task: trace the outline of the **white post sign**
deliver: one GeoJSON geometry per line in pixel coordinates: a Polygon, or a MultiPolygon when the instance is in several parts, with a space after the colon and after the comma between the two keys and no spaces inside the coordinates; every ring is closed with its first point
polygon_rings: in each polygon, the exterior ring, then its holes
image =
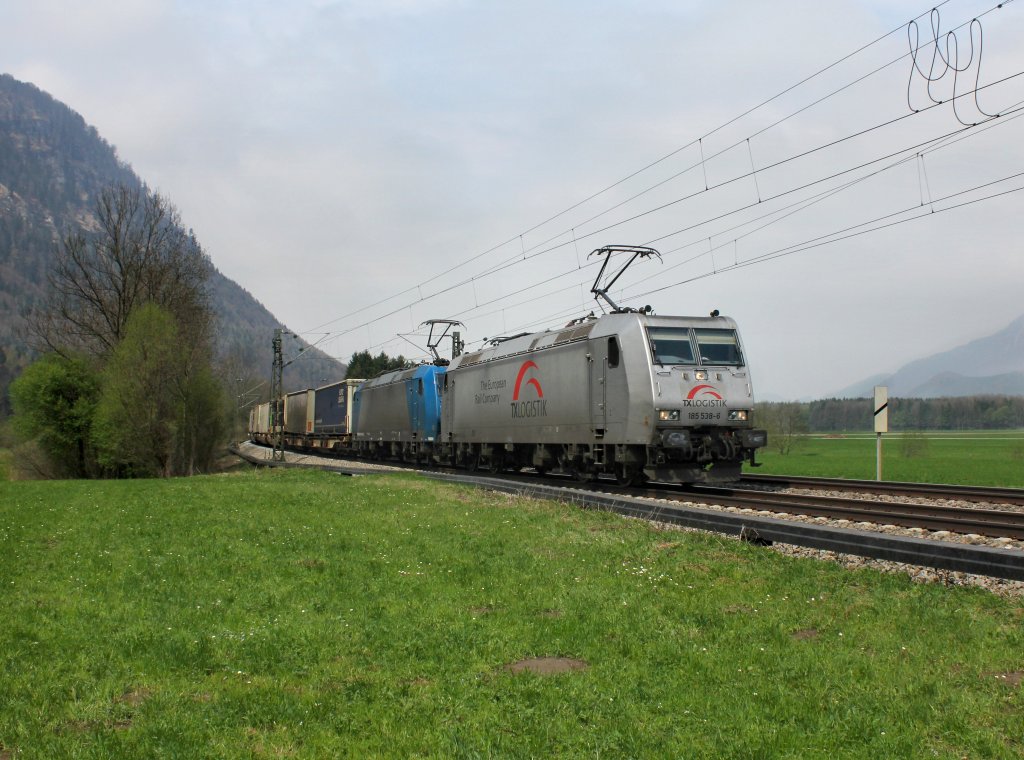
{"type": "Polygon", "coordinates": [[[874,386],[874,403],[873,407],[874,427],[876,434],[876,479],[880,481],[882,477],[882,434],[888,432],[888,386],[874,386]]]}

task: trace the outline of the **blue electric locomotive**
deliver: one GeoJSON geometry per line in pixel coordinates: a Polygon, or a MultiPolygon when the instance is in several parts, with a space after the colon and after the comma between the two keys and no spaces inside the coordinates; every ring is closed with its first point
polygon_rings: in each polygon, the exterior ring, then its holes
{"type": "Polygon", "coordinates": [[[365,381],[355,392],[353,404],[353,447],[358,453],[375,458],[396,458],[411,461],[425,461],[433,457],[440,433],[441,399],[440,388],[446,367],[429,364],[425,364],[413,368],[391,371],[365,381]]]}

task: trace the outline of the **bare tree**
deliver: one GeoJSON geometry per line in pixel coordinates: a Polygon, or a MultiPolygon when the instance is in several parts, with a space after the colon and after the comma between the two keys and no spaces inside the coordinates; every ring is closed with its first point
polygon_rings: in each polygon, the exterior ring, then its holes
{"type": "Polygon", "coordinates": [[[177,209],[159,193],[118,184],[102,191],[97,201],[95,230],[70,232],[63,238],[55,264],[48,276],[50,288],[49,301],[31,316],[30,329],[38,348],[66,355],[69,350],[80,350],[98,358],[106,358],[122,339],[130,315],[136,307],[152,302],[170,312],[186,336],[195,343],[208,343],[213,321],[205,285],[212,267],[192,233],[183,229],[177,209]]]}
{"type": "Polygon", "coordinates": [[[802,436],[808,432],[807,410],[805,406],[798,402],[778,402],[774,403],[760,403],[756,405],[754,416],[755,423],[760,427],[764,427],[768,432],[769,446],[783,455],[790,453],[802,436]]]}

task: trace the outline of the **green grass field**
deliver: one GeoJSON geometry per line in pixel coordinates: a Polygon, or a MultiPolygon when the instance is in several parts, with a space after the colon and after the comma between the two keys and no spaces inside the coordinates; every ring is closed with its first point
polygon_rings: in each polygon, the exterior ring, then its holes
{"type": "MultiPolygon", "coordinates": [[[[1024,487],[1024,431],[929,432],[905,434],[895,433],[883,435],[883,480],[1018,487],[1024,487]]],[[[876,435],[868,433],[837,435],[809,435],[798,437],[792,451],[784,455],[771,448],[757,455],[762,467],[747,471],[759,474],[800,475],[874,480],[876,473],[876,435]]]]}
{"type": "Polygon", "coordinates": [[[0,582],[5,606],[0,625],[0,758],[204,757],[1019,757],[1024,755],[1024,690],[1014,683],[1024,669],[1024,602],[977,590],[913,584],[905,576],[851,571],[703,534],[664,532],[613,515],[446,486],[408,476],[347,478],[320,472],[269,471],[167,481],[0,483],[0,582]],[[516,662],[541,657],[571,658],[574,670],[554,674],[513,671],[516,662]]]}

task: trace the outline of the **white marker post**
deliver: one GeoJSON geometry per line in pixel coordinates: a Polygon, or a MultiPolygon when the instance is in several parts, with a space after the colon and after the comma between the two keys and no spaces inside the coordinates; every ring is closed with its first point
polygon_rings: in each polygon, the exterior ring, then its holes
{"type": "Polygon", "coordinates": [[[877,437],[876,450],[876,480],[882,481],[882,434],[888,432],[888,386],[874,386],[874,428],[877,437]]]}

